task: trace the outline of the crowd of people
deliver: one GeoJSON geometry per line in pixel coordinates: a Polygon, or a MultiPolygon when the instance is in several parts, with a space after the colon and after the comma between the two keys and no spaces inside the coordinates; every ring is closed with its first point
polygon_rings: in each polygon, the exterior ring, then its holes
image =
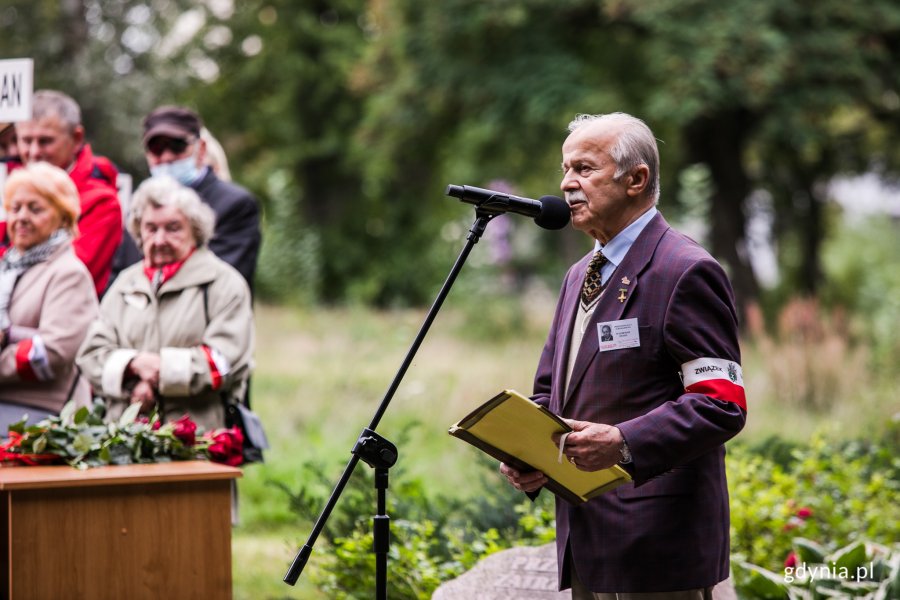
{"type": "Polygon", "coordinates": [[[142,140],[150,175],[138,188],[124,212],[117,188],[118,171],[111,161],[92,152],[76,101],[60,91],[40,90],[33,95],[31,120],[0,126],[0,156],[7,170],[0,221],[0,436],[24,417],[30,424],[58,413],[69,400],[83,406],[101,397],[113,419],[132,403],[140,403],[144,415],[156,411],[165,422],[186,414],[207,430],[224,426],[225,404],[246,399],[253,350],[252,287],[261,240],[258,202],[249,191],[231,182],[225,154],[194,111],[180,106],[160,106],[144,118],[142,140]]]}

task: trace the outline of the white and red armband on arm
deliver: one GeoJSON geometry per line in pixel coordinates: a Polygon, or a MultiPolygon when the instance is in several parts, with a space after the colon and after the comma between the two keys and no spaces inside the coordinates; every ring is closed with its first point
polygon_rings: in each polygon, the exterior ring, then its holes
{"type": "Polygon", "coordinates": [[[747,407],[741,367],[738,363],[725,359],[706,357],[701,357],[683,364],[681,371],[682,378],[686,392],[703,394],[718,400],[733,402],[746,411],[747,407]]]}
{"type": "Polygon", "coordinates": [[[218,390],[222,384],[222,378],[228,374],[230,370],[230,365],[227,359],[217,350],[203,344],[201,347],[206,357],[210,372],[212,385],[212,390],[218,390]]]}
{"type": "Polygon", "coordinates": [[[54,374],[49,362],[48,354],[42,339],[39,335],[19,341],[16,350],[16,369],[20,378],[26,381],[49,381],[53,379],[54,374]]]}

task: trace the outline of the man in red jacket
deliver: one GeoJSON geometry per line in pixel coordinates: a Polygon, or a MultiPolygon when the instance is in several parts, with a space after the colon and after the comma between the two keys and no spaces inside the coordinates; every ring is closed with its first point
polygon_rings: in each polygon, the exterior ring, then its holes
{"type": "Polygon", "coordinates": [[[23,163],[46,161],[67,171],[75,184],[80,195],[81,213],[78,223],[79,235],[74,242],[75,252],[91,273],[98,296],[105,290],[111,271],[113,256],[122,236],[122,215],[116,187],[117,170],[107,158],[93,155],[89,144],[85,142],[85,130],[81,123],[81,109],[72,98],[58,91],[42,90],[33,94],[33,119],[16,124],[19,154],[23,163]]]}

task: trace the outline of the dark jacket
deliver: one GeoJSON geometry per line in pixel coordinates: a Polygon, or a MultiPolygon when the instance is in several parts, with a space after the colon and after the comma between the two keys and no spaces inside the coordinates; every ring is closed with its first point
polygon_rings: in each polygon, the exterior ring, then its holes
{"type": "Polygon", "coordinates": [[[217,256],[238,270],[247,282],[252,292],[261,240],[259,207],[256,198],[245,188],[219,179],[211,169],[207,169],[205,175],[191,186],[214,211],[216,215],[215,233],[207,246],[217,256]]]}
{"type": "Polygon", "coordinates": [[[570,341],[582,283],[591,254],[571,267],[563,284],[552,326],[537,369],[533,399],[563,417],[618,426],[634,458],[628,467],[635,481],[575,507],[557,498],[557,544],[561,588],[569,587],[572,566],[588,589],[597,592],[659,592],[710,587],[729,576],[729,513],[723,444],[744,427],[746,403],[741,375],[736,316],[731,287],[721,266],[696,243],[671,229],[660,214],[648,223],[610,279],[591,318],[575,361],[569,385],[565,385],[570,341]],[[640,346],[601,351],[597,324],[636,318],[640,346]]]}

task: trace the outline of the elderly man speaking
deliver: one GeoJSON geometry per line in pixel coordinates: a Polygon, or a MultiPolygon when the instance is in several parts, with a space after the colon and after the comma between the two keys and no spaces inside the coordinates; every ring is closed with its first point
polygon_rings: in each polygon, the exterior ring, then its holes
{"type": "MultiPolygon", "coordinates": [[[[593,238],[595,249],[568,270],[535,378],[534,400],[566,419],[573,429],[561,450],[580,470],[593,471],[620,464],[631,473],[634,481],[575,507],[557,497],[557,549],[561,590],[571,586],[573,599],[681,600],[711,598],[712,587],[729,575],[729,513],[723,444],[742,429],[747,415],[732,289],[722,267],[696,243],[671,229],[656,207],[659,194],[659,157],[654,134],[641,120],[623,113],[577,116],[562,147],[562,189],[570,206],[573,226],[593,238]],[[615,332],[613,341],[600,341],[606,326],[615,332]]],[[[505,464],[499,468],[515,488],[528,492],[538,491],[547,481],[541,472],[519,472],[505,464]]]]}

